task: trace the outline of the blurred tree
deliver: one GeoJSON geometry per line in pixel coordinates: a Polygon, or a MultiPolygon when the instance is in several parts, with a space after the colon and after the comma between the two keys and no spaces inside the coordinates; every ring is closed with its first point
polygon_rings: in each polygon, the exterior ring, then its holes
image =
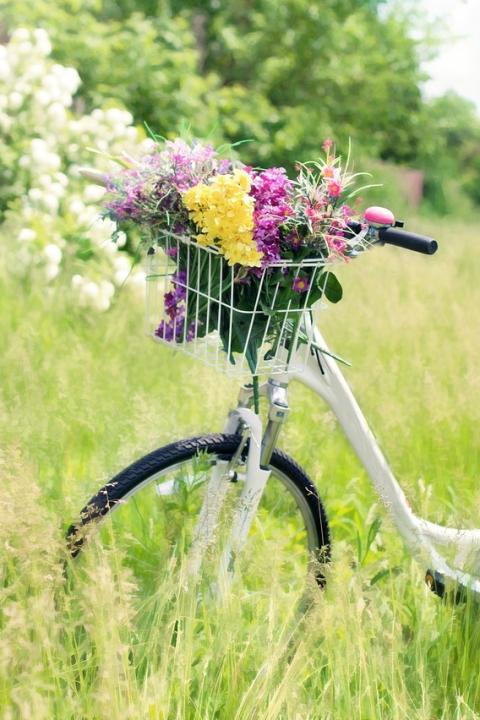
{"type": "Polygon", "coordinates": [[[464,189],[479,203],[478,119],[469,105],[450,96],[426,104],[419,89],[423,78],[420,66],[421,41],[412,38],[408,18],[392,12],[377,12],[382,0],[128,0],[22,0],[3,0],[3,23],[7,29],[21,25],[45,27],[53,40],[55,57],[60,63],[77,67],[83,82],[77,102],[83,112],[113,100],[127,106],[139,124],[146,121],[157,133],[170,136],[188,128],[192,134],[211,138],[214,143],[252,138],[255,142],[242,148],[242,157],[252,164],[293,164],[296,160],[317,156],[323,137],[332,136],[343,149],[351,137],[357,153],[426,169],[426,188],[434,204],[442,210],[442,178],[465,171],[464,189]]]}
{"type": "Polygon", "coordinates": [[[422,103],[417,85],[420,78],[414,40],[409,39],[405,27],[392,16],[382,20],[376,12],[377,0],[323,0],[321,4],[305,0],[239,0],[235,2],[178,0],[158,2],[151,0],[84,0],[59,0],[54,4],[47,1],[5,0],[4,19],[10,27],[22,24],[43,26],[50,33],[58,61],[76,66],[83,80],[81,91],[87,110],[111,97],[124,103],[139,121],[145,121],[161,134],[178,132],[180,124],[188,124],[194,133],[236,140],[250,137],[258,142],[248,151],[251,161],[291,162],[317,153],[323,137],[332,134],[340,141],[352,137],[367,150],[388,159],[407,160],[415,155],[417,139],[415,121],[422,103]]]}
{"type": "Polygon", "coordinates": [[[453,92],[448,92],[444,96],[433,99],[425,103],[420,124],[422,131],[422,142],[419,148],[418,162],[426,172],[426,195],[435,209],[441,213],[452,212],[456,209],[451,204],[449,193],[449,181],[459,179],[464,190],[474,203],[480,204],[480,119],[473,103],[453,92]]]}
{"type": "MultiPolygon", "coordinates": [[[[172,7],[179,11],[190,10],[202,60],[202,69],[219,75],[225,88],[238,85],[248,88],[254,98],[260,93],[274,110],[263,118],[271,139],[270,147],[262,150],[277,162],[296,159],[317,152],[324,134],[333,134],[340,140],[351,136],[369,150],[389,159],[408,160],[415,156],[418,142],[417,120],[421,107],[421,95],[418,87],[421,77],[415,41],[409,37],[405,23],[391,15],[382,19],[376,12],[376,2],[353,0],[324,0],[314,3],[309,0],[242,0],[231,3],[212,0],[203,3],[190,0],[172,0],[172,7]]],[[[252,113],[258,111],[252,101],[250,108],[252,113]]]]}

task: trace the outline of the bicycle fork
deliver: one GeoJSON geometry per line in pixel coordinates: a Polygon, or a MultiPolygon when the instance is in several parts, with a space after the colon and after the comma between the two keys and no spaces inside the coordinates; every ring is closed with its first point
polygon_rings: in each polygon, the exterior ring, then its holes
{"type": "Polygon", "coordinates": [[[287,386],[270,380],[259,387],[259,394],[267,398],[269,405],[267,420],[264,433],[262,419],[251,409],[253,404],[253,386],[245,385],[241,389],[237,408],[229,413],[224,429],[225,434],[238,433],[243,437],[234,456],[229,461],[218,459],[206,488],[204,500],[194,534],[186,571],[191,579],[197,579],[205,553],[216,537],[221,514],[228,492],[229,484],[235,476],[235,467],[241,460],[248,442],[245,479],[241,495],[234,513],[231,530],[220,560],[217,587],[220,594],[224,595],[232,581],[236,558],[242,549],[257,511],[264,490],[270,474],[269,463],[282,426],[288,415],[287,386]]]}

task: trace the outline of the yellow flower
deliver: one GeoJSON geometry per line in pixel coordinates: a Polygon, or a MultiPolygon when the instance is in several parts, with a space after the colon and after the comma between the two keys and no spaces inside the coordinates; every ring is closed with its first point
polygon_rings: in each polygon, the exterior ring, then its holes
{"type": "Polygon", "coordinates": [[[198,244],[206,246],[216,246],[230,265],[239,264],[252,267],[261,265],[262,253],[257,250],[253,237],[253,221],[254,199],[248,195],[251,185],[250,176],[243,170],[235,170],[233,174],[217,175],[207,183],[201,183],[189,189],[182,194],[183,203],[188,210],[190,217],[201,231],[197,238],[198,244]]]}

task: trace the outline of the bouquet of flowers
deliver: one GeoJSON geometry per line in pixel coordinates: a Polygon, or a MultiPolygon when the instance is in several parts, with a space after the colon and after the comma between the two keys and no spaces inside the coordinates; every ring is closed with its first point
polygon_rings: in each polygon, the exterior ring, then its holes
{"type": "Polygon", "coordinates": [[[224,350],[230,364],[246,361],[252,374],[258,374],[260,362],[282,357],[282,366],[290,358],[298,342],[306,342],[302,322],[304,314],[323,296],[335,303],[341,298],[342,289],[329,267],[336,262],[346,262],[366,246],[362,234],[354,236],[347,225],[355,213],[347,200],[354,196],[353,186],[357,176],[341,165],[330,139],[323,143],[324,156],[319,161],[298,165],[296,179],[289,179],[283,167],[256,169],[224,157],[209,145],[177,139],[157,142],[155,151],[138,160],[127,158],[119,171],[107,177],[108,192],[104,213],[120,227],[129,222],[143,227],[150,267],[146,280],[163,282],[161,302],[156,304],[154,334],[157,339],[194,351],[200,338],[224,350]]]}

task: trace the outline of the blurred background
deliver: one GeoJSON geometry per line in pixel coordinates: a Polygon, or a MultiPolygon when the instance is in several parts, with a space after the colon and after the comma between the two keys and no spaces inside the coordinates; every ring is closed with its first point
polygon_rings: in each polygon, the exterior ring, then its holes
{"type": "MultiPolygon", "coordinates": [[[[419,2],[372,0],[212,0],[201,2],[193,0],[59,0],[55,3],[4,0],[0,42],[6,43],[15,28],[44,28],[49,34],[54,62],[77,69],[81,80],[71,108],[79,116],[96,108],[121,107],[131,112],[135,124],[148,126],[161,135],[172,136],[188,128],[193,135],[210,138],[215,143],[251,140],[241,151],[245,160],[256,165],[292,163],[319,155],[321,140],[332,136],[343,150],[351,137],[358,166],[369,169],[387,186],[381,195],[399,208],[399,193],[404,204],[443,214],[480,204],[480,87],[473,70],[480,64],[474,34],[480,10],[474,0],[423,0],[419,2]]],[[[14,162],[10,143],[17,141],[15,126],[0,133],[3,165],[0,210],[12,201],[14,162]]]]}

